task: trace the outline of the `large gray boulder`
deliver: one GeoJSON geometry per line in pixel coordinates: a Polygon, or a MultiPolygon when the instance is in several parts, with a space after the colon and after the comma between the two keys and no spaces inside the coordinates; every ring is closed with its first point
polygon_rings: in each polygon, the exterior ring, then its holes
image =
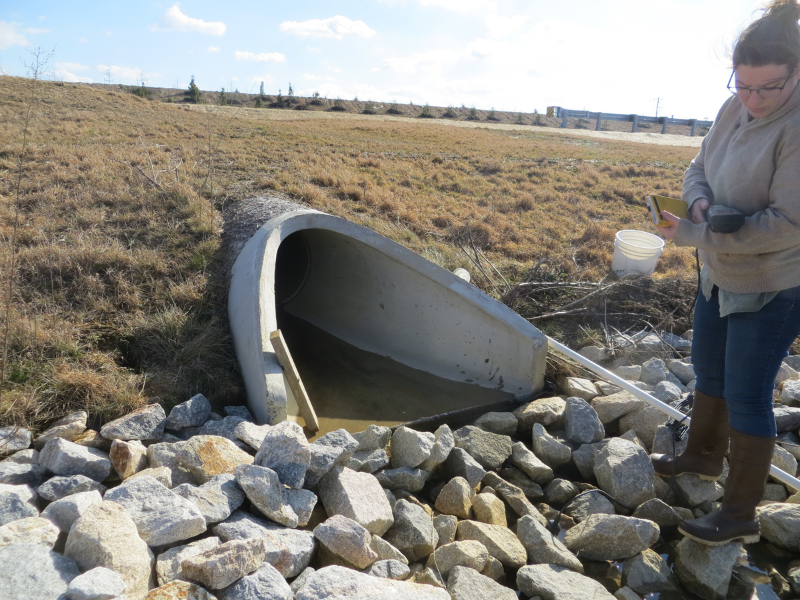
{"type": "Polygon", "coordinates": [[[314,535],[319,542],[328,552],[329,556],[322,555],[323,561],[332,562],[352,566],[358,569],[366,569],[379,558],[371,546],[372,536],[366,529],[353,520],[341,515],[334,515],[314,528],[314,535]]]}
{"type": "Polygon", "coordinates": [[[564,416],[566,427],[566,437],[569,441],[579,444],[595,443],[601,441],[605,435],[605,429],[594,408],[584,399],[577,397],[568,397],[566,401],[564,416]]]}
{"type": "Polygon", "coordinates": [[[453,600],[481,600],[485,599],[500,600],[516,600],[517,596],[514,591],[481,574],[478,570],[465,566],[454,566],[447,580],[447,590],[453,600]]]}
{"type": "Polygon", "coordinates": [[[299,489],[303,487],[306,472],[310,462],[311,452],[306,438],[301,427],[295,422],[286,420],[279,423],[271,428],[265,436],[261,446],[255,457],[254,463],[259,466],[271,469],[276,473],[282,484],[292,488],[299,489]]]}
{"type": "MultiPolygon", "coordinates": [[[[152,444],[147,447],[147,451],[148,463],[150,468],[168,468],[170,471],[170,478],[172,486],[176,486],[185,483],[198,484],[194,476],[181,462],[180,458],[182,449],[187,442],[176,442],[174,443],[164,442],[152,444]]],[[[192,462],[197,461],[193,457],[192,462]]]]}
{"type": "Polygon", "coordinates": [[[84,475],[77,475],[52,477],[37,488],[37,492],[40,497],[49,501],[55,501],[71,495],[91,491],[98,491],[102,496],[106,491],[106,487],[97,481],[84,475]]]}
{"type": "Polygon", "coordinates": [[[328,433],[322,436],[309,445],[311,456],[305,478],[304,487],[308,489],[314,489],[325,474],[329,472],[331,468],[337,465],[345,465],[358,449],[358,441],[348,432],[344,429],[339,429],[328,433]]]}
{"type": "Polygon", "coordinates": [[[655,385],[667,378],[668,371],[664,362],[662,359],[654,357],[641,364],[642,368],[639,380],[650,385],[655,385]]]}
{"type": "Polygon", "coordinates": [[[773,543],[794,552],[800,552],[800,504],[773,503],[768,505],[759,507],[757,511],[762,536],[773,543]]]}
{"type": "Polygon", "coordinates": [[[4,600],[52,600],[58,598],[67,591],[70,582],[81,574],[74,560],[61,555],[42,545],[24,543],[0,547],[0,597],[4,600]]]}
{"type": "Polygon", "coordinates": [[[542,461],[530,450],[521,442],[516,442],[512,447],[511,461],[514,465],[525,473],[531,480],[540,485],[544,485],[550,482],[554,476],[552,468],[542,461]]]}
{"type": "Polygon", "coordinates": [[[683,538],[676,547],[674,570],[678,579],[685,587],[706,600],[722,600],[726,597],[733,570],[739,559],[741,551],[741,544],[733,542],[719,546],[709,546],[698,543],[688,538],[683,538]]]}
{"type": "Polygon", "coordinates": [[[517,573],[517,588],[528,597],[539,597],[543,600],[615,600],[603,585],[588,577],[562,566],[547,564],[523,566],[517,573]]]}
{"type": "Polygon", "coordinates": [[[0,427],[0,457],[2,457],[30,447],[32,439],[32,434],[28,429],[15,425],[0,427]]]}
{"type": "Polygon", "coordinates": [[[34,444],[37,450],[41,450],[49,440],[57,437],[65,439],[69,441],[73,441],[85,431],[87,422],[88,414],[84,411],[76,411],[65,416],[57,421],[36,438],[34,444]]]}
{"type": "Polygon", "coordinates": [[[67,600],[106,600],[120,597],[125,590],[126,584],[119,574],[104,567],[95,567],[72,580],[66,593],[67,600]]]}
{"type": "Polygon", "coordinates": [[[196,394],[188,400],[172,408],[169,415],[166,419],[165,426],[167,430],[176,431],[188,427],[198,427],[202,425],[209,419],[211,412],[211,406],[209,401],[201,394],[196,394]]]}
{"type": "Polygon", "coordinates": [[[471,517],[472,511],[472,501],[475,494],[474,490],[464,478],[460,477],[455,477],[444,485],[437,496],[435,502],[435,507],[440,513],[454,515],[463,519],[467,519],[471,517]]]}
{"type": "Polygon", "coordinates": [[[427,567],[435,569],[446,580],[451,570],[457,566],[469,567],[479,572],[483,569],[489,557],[488,551],[481,543],[474,540],[466,540],[453,542],[439,547],[428,557],[427,567]]]}
{"type": "Polygon", "coordinates": [[[527,559],[527,551],[518,538],[507,528],[501,526],[488,524],[475,521],[465,520],[458,523],[457,540],[475,540],[484,545],[491,556],[499,561],[505,566],[511,568],[518,568],[525,564],[527,559]]]}
{"type": "Polygon", "coordinates": [[[518,538],[526,550],[527,554],[527,560],[529,564],[549,564],[562,566],[580,573],[584,572],[583,565],[573,553],[569,551],[559,539],[550,532],[537,519],[527,516],[518,520],[516,533],[518,538]]]}
{"type": "Polygon", "coordinates": [[[257,425],[249,421],[244,420],[237,424],[234,429],[234,435],[240,440],[244,442],[251,448],[257,451],[260,447],[263,439],[272,426],[268,425],[257,425]]]}
{"type": "Polygon", "coordinates": [[[333,565],[317,570],[306,579],[295,595],[295,600],[319,600],[339,598],[355,598],[362,600],[412,599],[417,600],[450,600],[450,596],[446,590],[432,586],[371,576],[340,566],[333,565]]]}
{"type": "Polygon", "coordinates": [[[510,436],[499,435],[485,431],[475,426],[464,426],[453,433],[456,447],[463,449],[483,467],[488,470],[497,470],[512,454],[512,444],[510,436]]]}
{"type": "Polygon", "coordinates": [[[194,504],[203,516],[208,525],[221,522],[228,518],[244,501],[245,493],[235,481],[235,476],[230,474],[223,474],[215,477],[201,486],[197,487],[187,483],[176,487],[172,491],[194,504]]]}
{"type": "Polygon", "coordinates": [[[32,543],[45,546],[49,549],[53,549],[59,535],[59,530],[52,522],[45,518],[34,516],[17,520],[0,527],[0,547],[10,546],[11,545],[32,543]]]}
{"type": "Polygon", "coordinates": [[[243,464],[236,467],[236,481],[256,508],[273,521],[291,528],[297,527],[299,522],[298,516],[287,501],[285,489],[279,480],[278,475],[271,469],[255,465],[243,464]]]}
{"type": "Polygon", "coordinates": [[[391,428],[375,425],[368,425],[366,430],[353,434],[353,437],[359,444],[356,451],[361,451],[385,449],[391,437],[392,433],[391,428]]]}
{"type": "MultiPolygon", "coordinates": [[[[253,464],[253,456],[237,447],[234,443],[225,438],[218,436],[197,435],[181,444],[174,444],[180,446],[175,455],[178,465],[190,473],[193,479],[191,483],[204,484],[220,474],[234,474],[238,465],[253,464]]],[[[181,483],[173,480],[174,485],[181,483]]],[[[169,466],[167,463],[157,466],[169,466]]]]}
{"type": "Polygon", "coordinates": [[[792,407],[779,405],[775,405],[773,409],[777,430],[778,433],[791,432],[797,432],[800,428],[800,407],[792,407]]]}
{"type": "Polygon", "coordinates": [[[659,554],[649,549],[627,559],[623,562],[622,583],[641,595],[666,592],[678,592],[677,581],[669,566],[659,554]]]}
{"type": "Polygon", "coordinates": [[[724,493],[724,489],[718,482],[701,479],[698,475],[688,473],[684,473],[675,478],[675,483],[677,487],[682,493],[689,505],[693,507],[708,502],[719,500],[724,493]]]}
{"type": "Polygon", "coordinates": [[[164,409],[158,404],[153,404],[127,414],[117,419],[110,421],[101,427],[100,434],[106,439],[111,440],[115,439],[130,440],[158,440],[163,439],[166,422],[166,415],[164,409]]]}
{"type": "Polygon", "coordinates": [[[104,500],[115,502],[125,508],[132,516],[141,537],[149,546],[160,546],[186,540],[206,531],[206,522],[202,514],[192,502],[176,494],[153,478],[144,476],[124,482],[119,486],[108,491],[105,495],[104,500]]]}
{"type": "Polygon", "coordinates": [[[427,481],[429,474],[428,472],[417,468],[402,467],[394,469],[386,469],[375,474],[375,476],[383,488],[391,490],[405,490],[409,492],[414,493],[421,491],[427,481]]]}
{"type": "Polygon", "coordinates": [[[524,492],[518,487],[506,481],[495,473],[489,472],[484,477],[482,481],[483,485],[492,487],[509,505],[520,517],[525,516],[531,516],[543,523],[546,522],[539,512],[527,498],[524,492]]]}
{"type": "Polygon", "coordinates": [[[11,522],[29,517],[39,517],[39,512],[35,506],[24,500],[17,493],[6,492],[0,491],[0,526],[5,525],[11,522]]]}
{"type": "Polygon", "coordinates": [[[594,471],[599,487],[625,506],[634,507],[650,499],[655,497],[655,472],[648,454],[639,446],[632,442],[618,438],[613,438],[600,450],[595,459],[594,471]]]}
{"type": "Polygon", "coordinates": [[[518,431],[522,433],[530,431],[536,422],[546,427],[552,426],[558,426],[563,419],[563,415],[565,408],[565,404],[564,400],[556,396],[538,399],[521,406],[512,412],[518,419],[518,431]]]}
{"type": "Polygon", "coordinates": [[[182,568],[182,562],[186,559],[201,554],[206,551],[219,546],[221,542],[218,537],[209,537],[191,543],[187,545],[176,546],[158,555],[156,563],[156,573],[158,580],[158,585],[164,585],[176,579],[185,579],[182,568]]]}
{"type": "Polygon", "coordinates": [[[274,567],[268,563],[263,563],[260,568],[253,573],[243,577],[218,593],[219,600],[293,600],[294,595],[288,583],[274,567]]]}
{"type": "Polygon", "coordinates": [[[507,412],[487,412],[479,417],[474,423],[475,426],[486,431],[500,435],[506,435],[510,436],[516,433],[518,425],[518,419],[513,413],[507,412]]]}
{"type": "Polygon", "coordinates": [[[221,589],[230,585],[244,576],[254,572],[262,565],[266,551],[264,538],[253,538],[245,540],[235,540],[224,543],[196,555],[184,559],[181,564],[182,571],[188,580],[197,582],[209,589],[221,589]]]}
{"type": "MultiPolygon", "coordinates": [[[[208,420],[197,430],[196,435],[218,436],[229,440],[242,450],[249,451],[250,447],[247,443],[242,441],[236,434],[236,428],[245,420],[237,416],[227,416],[218,420],[213,418],[208,420]]],[[[185,431],[190,432],[191,428],[185,431]]]]}
{"type": "Polygon", "coordinates": [[[431,517],[422,507],[404,500],[398,500],[393,510],[394,522],[392,526],[383,537],[387,541],[403,553],[411,563],[431,554],[438,545],[438,536],[431,517]]]}
{"type": "Polygon", "coordinates": [[[598,397],[592,400],[591,405],[595,410],[601,422],[605,425],[614,421],[630,413],[645,407],[646,403],[631,393],[626,391],[622,391],[606,396],[598,397]]]}
{"type": "Polygon", "coordinates": [[[142,443],[137,440],[126,441],[122,440],[113,440],[109,453],[109,457],[115,470],[121,479],[125,479],[148,467],[147,454],[147,449],[142,443]]]}
{"type": "Polygon", "coordinates": [[[154,557],[144,541],[140,538],[134,521],[128,512],[121,505],[108,501],[90,506],[71,528],[66,543],[64,555],[73,559],[84,572],[98,566],[105,567],[118,573],[126,583],[126,596],[133,600],[143,599],[154,583],[152,575],[154,563],[154,557]]]}
{"type": "Polygon", "coordinates": [[[631,557],[651,547],[657,541],[660,531],[659,527],[651,521],[618,515],[595,514],[568,530],[565,539],[566,547],[571,551],[591,560],[618,560],[631,557]]]}
{"type": "Polygon", "coordinates": [[[555,469],[570,462],[572,450],[569,446],[559,441],[554,437],[539,423],[534,423],[532,430],[532,443],[533,451],[542,461],[553,469],[555,469]]]}
{"type": "Polygon", "coordinates": [[[227,521],[214,526],[213,531],[222,541],[260,537],[266,539],[266,550],[265,561],[275,566],[286,579],[297,576],[307,567],[312,558],[316,546],[314,534],[310,531],[287,528],[274,523],[240,511],[235,511],[227,521]]]}
{"type": "Polygon", "coordinates": [[[103,499],[99,491],[93,490],[91,491],[81,492],[64,497],[49,504],[42,513],[42,516],[50,520],[63,532],[69,532],[74,522],[78,520],[86,511],[92,505],[101,503],[103,499]]]}
{"type": "Polygon", "coordinates": [[[619,422],[619,427],[620,433],[624,433],[632,429],[638,438],[644,443],[648,450],[651,451],[656,432],[660,426],[667,422],[669,417],[658,408],[651,406],[647,406],[639,410],[630,413],[622,417],[619,422]]]}
{"type": "Polygon", "coordinates": [[[479,484],[487,472],[467,451],[461,448],[453,447],[447,458],[442,465],[443,474],[445,478],[450,479],[457,476],[463,477],[474,487],[479,484]]]}
{"type": "Polygon", "coordinates": [[[41,483],[44,469],[37,464],[25,463],[19,463],[7,460],[0,462],[0,483],[16,485],[28,485],[34,488],[38,487],[41,483]]]}
{"type": "Polygon", "coordinates": [[[112,465],[107,454],[95,449],[82,446],[61,438],[54,438],[49,440],[40,453],[39,462],[41,467],[47,471],[60,476],[83,475],[97,481],[102,481],[111,473],[112,465]]]}
{"type": "Polygon", "coordinates": [[[355,521],[372,533],[382,536],[394,522],[391,506],[377,478],[369,473],[359,473],[343,467],[335,467],[321,479],[319,486],[320,498],[329,517],[338,514],[343,515],[355,521]]]}
{"type": "Polygon", "coordinates": [[[420,432],[401,425],[400,427],[396,428],[391,437],[391,464],[393,468],[397,468],[406,467],[413,468],[419,465],[429,457],[435,441],[434,434],[427,432],[420,432]]]}

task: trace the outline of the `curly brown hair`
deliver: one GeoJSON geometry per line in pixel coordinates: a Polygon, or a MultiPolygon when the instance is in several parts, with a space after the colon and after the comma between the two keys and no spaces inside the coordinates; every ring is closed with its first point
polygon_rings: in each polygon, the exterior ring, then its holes
{"type": "Polygon", "coordinates": [[[749,25],[740,35],[733,49],[733,65],[763,66],[769,64],[796,66],[800,61],[800,12],[800,5],[797,0],[772,0],[764,10],[764,15],[749,25]]]}

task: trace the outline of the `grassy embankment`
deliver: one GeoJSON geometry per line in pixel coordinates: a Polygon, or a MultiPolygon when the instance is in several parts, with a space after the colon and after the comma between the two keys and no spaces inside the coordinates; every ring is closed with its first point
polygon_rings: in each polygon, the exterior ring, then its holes
{"type": "MultiPolygon", "coordinates": [[[[143,99],[126,92],[100,86],[40,83],[18,201],[15,192],[27,79],[1,77],[0,86],[0,232],[2,236],[0,312],[5,313],[9,278],[14,277],[5,383],[0,402],[0,425],[13,422],[40,428],[71,409],[86,408],[97,423],[147,401],[179,402],[200,391],[220,404],[241,402],[243,397],[223,308],[225,292],[219,275],[221,223],[220,212],[226,204],[256,194],[281,195],[368,226],[449,269],[467,267],[477,285],[497,298],[506,298],[523,316],[534,317],[554,310],[588,292],[557,288],[526,295],[512,294],[492,265],[510,282],[597,282],[608,275],[615,231],[625,228],[651,229],[642,206],[645,193],[680,194],[682,172],[697,150],[560,136],[556,130],[527,126],[506,129],[445,127],[429,120],[318,112],[183,105],[143,99]],[[11,243],[16,210],[20,223],[14,248],[11,243]],[[11,250],[17,251],[15,273],[9,273],[11,250]]],[[[672,290],[691,288],[692,257],[688,250],[667,247],[655,278],[672,290]]],[[[588,320],[536,321],[548,332],[590,337],[599,327],[591,312],[588,320]]],[[[658,317],[666,309],[663,297],[652,304],[658,317]]],[[[673,317],[680,318],[684,307],[678,302],[673,317]]]]}

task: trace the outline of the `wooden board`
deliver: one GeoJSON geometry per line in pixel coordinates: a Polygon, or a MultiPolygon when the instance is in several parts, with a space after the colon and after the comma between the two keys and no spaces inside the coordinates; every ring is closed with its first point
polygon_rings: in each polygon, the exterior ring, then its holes
{"type": "Polygon", "coordinates": [[[305,421],[307,429],[312,432],[319,431],[319,423],[315,412],[295,365],[288,347],[279,329],[270,334],[270,341],[280,365],[284,373],[285,378],[297,402],[301,415],[305,421]]]}

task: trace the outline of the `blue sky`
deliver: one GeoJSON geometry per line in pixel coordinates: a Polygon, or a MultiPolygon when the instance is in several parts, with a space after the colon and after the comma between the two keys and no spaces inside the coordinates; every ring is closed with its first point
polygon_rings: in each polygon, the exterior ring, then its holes
{"type": "Polygon", "coordinates": [[[149,86],[185,88],[193,74],[201,89],[257,92],[263,80],[267,93],[287,92],[290,81],[297,95],[309,95],[315,91],[329,98],[425,103],[530,112],[554,105],[572,109],[653,115],[660,97],[659,114],[685,118],[713,118],[728,93],[729,51],[737,33],[753,19],[760,4],[752,0],[600,0],[520,1],[512,0],[232,1],[184,0],[180,2],[126,1],[1,0],[0,5],[0,69],[11,75],[24,75],[28,47],[55,49],[47,79],[135,84],[143,78],[149,86]]]}

